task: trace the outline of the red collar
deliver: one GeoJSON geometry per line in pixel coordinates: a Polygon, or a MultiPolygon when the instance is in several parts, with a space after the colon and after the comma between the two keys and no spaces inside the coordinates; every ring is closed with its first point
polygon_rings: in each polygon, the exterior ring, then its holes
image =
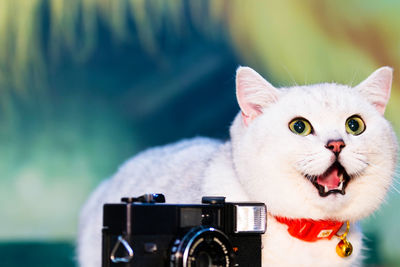
{"type": "Polygon", "coordinates": [[[331,239],[340,229],[344,223],[339,221],[320,220],[316,221],[311,219],[293,219],[277,216],[273,217],[280,223],[288,225],[288,231],[290,235],[301,240],[309,242],[314,242],[323,239],[331,239]]]}

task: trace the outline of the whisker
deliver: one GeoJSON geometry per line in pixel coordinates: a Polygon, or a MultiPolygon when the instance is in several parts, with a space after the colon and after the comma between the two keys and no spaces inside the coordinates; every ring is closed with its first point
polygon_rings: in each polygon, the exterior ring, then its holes
{"type": "Polygon", "coordinates": [[[298,85],[295,79],[294,78],[294,77],[289,71],[287,67],[282,65],[282,67],[286,72],[293,82],[295,86],[299,86],[298,85]]]}
{"type": "Polygon", "coordinates": [[[352,88],[353,86],[353,84],[355,79],[357,75],[357,74],[356,70],[353,70],[353,75],[351,80],[349,84],[352,88]]]}
{"type": "Polygon", "coordinates": [[[393,189],[395,190],[393,191],[395,191],[399,194],[400,194],[400,190],[396,188],[392,183],[390,187],[393,189]]]}

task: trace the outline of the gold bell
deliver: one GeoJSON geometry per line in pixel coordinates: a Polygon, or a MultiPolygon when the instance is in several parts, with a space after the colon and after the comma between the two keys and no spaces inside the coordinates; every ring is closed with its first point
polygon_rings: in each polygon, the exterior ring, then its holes
{"type": "Polygon", "coordinates": [[[347,225],[345,233],[339,236],[338,237],[342,240],[337,244],[336,249],[336,253],[341,257],[347,257],[351,255],[353,251],[353,247],[351,243],[348,241],[347,241],[346,237],[349,231],[350,225],[350,224],[347,220],[347,225]]]}
{"type": "Polygon", "coordinates": [[[336,249],[337,254],[341,257],[347,257],[351,255],[353,250],[353,248],[352,244],[345,239],[343,239],[337,244],[336,249]]]}

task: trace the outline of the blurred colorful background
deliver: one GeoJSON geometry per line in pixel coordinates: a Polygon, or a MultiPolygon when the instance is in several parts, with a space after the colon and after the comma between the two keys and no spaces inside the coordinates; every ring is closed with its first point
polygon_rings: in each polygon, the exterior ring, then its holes
{"type": "MultiPolygon", "coordinates": [[[[199,135],[226,138],[231,121],[238,110],[235,98],[234,76],[237,65],[248,65],[260,72],[276,86],[332,81],[355,85],[380,66],[389,65],[395,69],[393,89],[386,115],[400,134],[400,0],[361,0],[339,1],[305,0],[281,1],[238,1],[96,0],[0,0],[0,266],[75,266],[74,248],[79,210],[90,192],[101,180],[110,176],[126,158],[145,148],[199,135]]],[[[400,190],[398,177],[382,209],[362,222],[368,247],[365,266],[400,266],[400,190]]]]}

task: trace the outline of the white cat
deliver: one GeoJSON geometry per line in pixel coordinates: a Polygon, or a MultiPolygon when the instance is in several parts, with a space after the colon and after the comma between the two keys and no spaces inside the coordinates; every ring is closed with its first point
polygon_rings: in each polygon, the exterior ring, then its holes
{"type": "Polygon", "coordinates": [[[363,82],[355,87],[330,83],[276,89],[256,72],[248,67],[241,67],[237,69],[236,84],[237,98],[241,111],[234,120],[230,130],[231,140],[224,143],[213,139],[197,138],[158,148],[150,149],[127,161],[111,179],[104,181],[90,197],[81,214],[78,242],[78,256],[80,265],[84,267],[100,267],[101,258],[102,204],[107,203],[118,203],[122,197],[154,192],[164,193],[168,203],[199,203],[203,195],[225,195],[228,201],[258,201],[266,203],[268,209],[267,232],[263,237],[262,266],[357,266],[361,264],[362,254],[362,235],[355,222],[367,216],[379,207],[391,183],[397,160],[397,144],[395,135],[389,123],[384,119],[383,114],[390,95],[392,76],[392,69],[388,67],[379,68],[363,82]],[[349,257],[339,257],[336,252],[336,246],[340,239],[333,235],[344,222],[344,226],[337,235],[344,233],[347,220],[352,224],[346,239],[352,243],[354,251],[349,257]],[[302,236],[302,229],[295,229],[298,222],[313,228],[309,234],[302,236]],[[321,232],[327,224],[321,225],[321,219],[336,226],[321,232]],[[311,226],[308,219],[316,220],[311,226]]]}

